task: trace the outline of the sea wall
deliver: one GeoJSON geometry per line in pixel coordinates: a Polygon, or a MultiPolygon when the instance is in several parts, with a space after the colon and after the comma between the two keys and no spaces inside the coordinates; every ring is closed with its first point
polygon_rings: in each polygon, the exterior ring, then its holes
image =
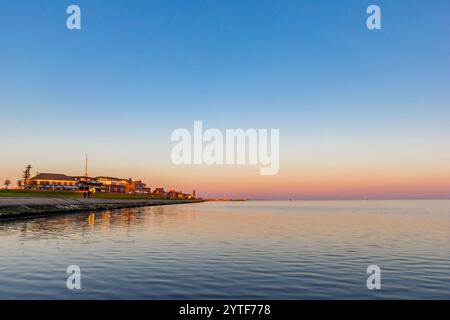
{"type": "Polygon", "coordinates": [[[99,199],[93,198],[89,199],[55,198],[26,198],[13,197],[9,198],[0,198],[0,220],[24,218],[65,213],[85,211],[93,211],[117,209],[149,206],[168,205],[190,203],[201,202],[197,200],[175,199],[125,199],[99,199]]]}

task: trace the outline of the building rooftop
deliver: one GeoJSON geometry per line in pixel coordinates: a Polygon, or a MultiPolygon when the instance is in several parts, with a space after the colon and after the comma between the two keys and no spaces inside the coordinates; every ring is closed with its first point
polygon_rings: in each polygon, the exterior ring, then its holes
{"type": "Polygon", "coordinates": [[[105,176],[98,176],[94,178],[97,179],[107,180],[118,181],[131,181],[130,177],[129,179],[120,178],[105,176]]]}
{"type": "Polygon", "coordinates": [[[68,181],[75,181],[75,178],[71,177],[68,176],[64,174],[48,173],[42,173],[38,174],[34,177],[29,180],[49,180],[68,181]]]}

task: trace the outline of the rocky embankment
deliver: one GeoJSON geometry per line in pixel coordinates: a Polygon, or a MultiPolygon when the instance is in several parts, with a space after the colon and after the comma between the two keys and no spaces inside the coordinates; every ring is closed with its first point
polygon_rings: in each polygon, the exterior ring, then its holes
{"type": "Polygon", "coordinates": [[[110,210],[114,209],[140,207],[148,206],[167,205],[200,202],[195,200],[173,199],[108,199],[92,198],[88,199],[80,198],[50,198],[4,197],[0,199],[0,220],[9,219],[13,219],[64,213],[86,211],[110,210]]]}

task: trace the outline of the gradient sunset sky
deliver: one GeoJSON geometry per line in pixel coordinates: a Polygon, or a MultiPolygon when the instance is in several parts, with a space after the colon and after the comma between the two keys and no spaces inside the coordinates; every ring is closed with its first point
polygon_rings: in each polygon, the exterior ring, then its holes
{"type": "Polygon", "coordinates": [[[223,0],[77,1],[33,1],[1,0],[0,5],[0,110],[1,117],[0,179],[18,180],[24,167],[30,162],[34,172],[49,172],[82,175],[85,153],[89,154],[90,176],[104,175],[142,179],[151,187],[176,188],[188,192],[195,188],[204,197],[287,198],[411,198],[450,197],[450,0],[344,1],[223,0]],[[259,166],[174,166],[170,160],[171,134],[175,128],[193,129],[193,120],[202,120],[205,128],[280,128],[280,172],[274,176],[259,176],[259,166]],[[69,32],[66,27],[66,7],[71,4],[80,5],[82,13],[82,30],[69,32]],[[366,28],[366,8],[371,4],[380,5],[382,12],[382,30],[371,31],[366,28]]]}

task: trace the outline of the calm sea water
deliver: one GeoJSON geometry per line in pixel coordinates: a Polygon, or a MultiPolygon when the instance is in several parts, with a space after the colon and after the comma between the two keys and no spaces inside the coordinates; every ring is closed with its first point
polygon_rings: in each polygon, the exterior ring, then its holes
{"type": "Polygon", "coordinates": [[[217,202],[83,213],[18,221],[0,222],[0,298],[5,299],[106,299],[296,299],[423,298],[450,299],[450,201],[285,201],[217,202]],[[366,268],[373,263],[381,268],[381,290],[368,290],[366,284],[366,268]],[[66,285],[66,267],[77,264],[81,269],[81,290],[67,290],[66,285]]]}

